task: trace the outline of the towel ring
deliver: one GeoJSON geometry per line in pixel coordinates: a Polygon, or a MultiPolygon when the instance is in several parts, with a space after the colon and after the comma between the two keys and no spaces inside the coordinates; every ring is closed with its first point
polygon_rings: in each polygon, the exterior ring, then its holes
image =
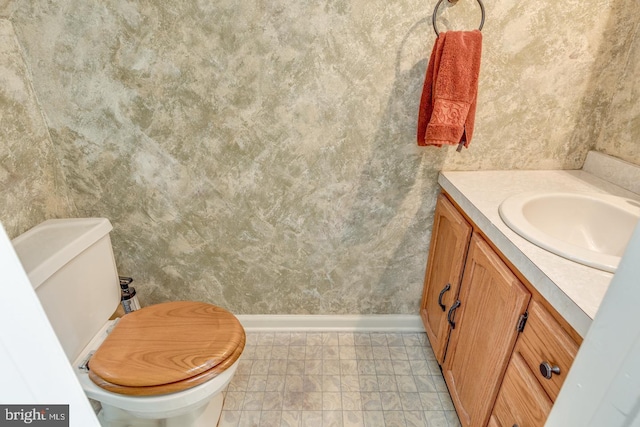
{"type": "MultiPolygon", "coordinates": [[[[437,36],[439,36],[439,32],[437,28],[436,17],[438,9],[443,0],[439,0],[435,6],[432,18],[433,27],[435,32],[437,36]]],[[[478,3],[481,9],[481,22],[479,27],[478,30],[482,30],[485,20],[485,9],[482,0],[477,0],[478,3]]],[[[451,0],[447,0],[451,2],[453,1],[451,0]]]]}

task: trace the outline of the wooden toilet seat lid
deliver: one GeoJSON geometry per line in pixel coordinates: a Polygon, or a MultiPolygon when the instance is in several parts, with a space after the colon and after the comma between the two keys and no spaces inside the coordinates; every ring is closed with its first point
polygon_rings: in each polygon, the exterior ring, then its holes
{"type": "Polygon", "coordinates": [[[116,386],[140,388],[162,386],[171,383],[190,382],[185,381],[209,371],[219,373],[220,369],[214,369],[218,364],[222,368],[228,366],[239,357],[245,342],[244,330],[235,316],[222,308],[207,303],[183,301],[177,301],[149,306],[123,316],[90,360],[89,364],[92,380],[96,377],[116,386]]]}

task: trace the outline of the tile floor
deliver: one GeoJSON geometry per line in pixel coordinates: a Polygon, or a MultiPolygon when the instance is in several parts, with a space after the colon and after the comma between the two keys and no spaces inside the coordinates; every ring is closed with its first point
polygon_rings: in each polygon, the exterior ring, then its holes
{"type": "Polygon", "coordinates": [[[418,426],[460,426],[450,397],[425,333],[387,333],[279,332],[275,333],[247,333],[247,343],[237,371],[227,390],[219,427],[308,426],[312,427],[347,426],[385,427],[418,426]]]}

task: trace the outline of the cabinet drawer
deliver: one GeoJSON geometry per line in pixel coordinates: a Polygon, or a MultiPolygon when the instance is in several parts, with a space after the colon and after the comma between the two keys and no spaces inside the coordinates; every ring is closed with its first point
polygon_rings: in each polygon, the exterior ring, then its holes
{"type": "Polygon", "coordinates": [[[508,367],[493,410],[489,425],[505,427],[517,426],[524,427],[543,427],[552,406],[551,401],[523,359],[518,353],[514,353],[508,367]]]}
{"type": "Polygon", "coordinates": [[[516,346],[516,352],[520,353],[522,357],[551,399],[554,402],[569,371],[579,347],[548,311],[539,302],[532,300],[528,311],[529,315],[526,326],[516,346]],[[541,364],[547,364],[546,369],[552,368],[558,372],[550,373],[551,378],[546,378],[541,371],[541,364]]]}

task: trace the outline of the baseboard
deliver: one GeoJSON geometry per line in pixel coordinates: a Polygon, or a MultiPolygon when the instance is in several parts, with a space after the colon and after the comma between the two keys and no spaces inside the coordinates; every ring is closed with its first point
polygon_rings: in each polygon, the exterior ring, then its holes
{"type": "Polygon", "coordinates": [[[420,315],[414,315],[236,315],[247,332],[287,331],[331,331],[354,332],[424,332],[420,315]]]}

